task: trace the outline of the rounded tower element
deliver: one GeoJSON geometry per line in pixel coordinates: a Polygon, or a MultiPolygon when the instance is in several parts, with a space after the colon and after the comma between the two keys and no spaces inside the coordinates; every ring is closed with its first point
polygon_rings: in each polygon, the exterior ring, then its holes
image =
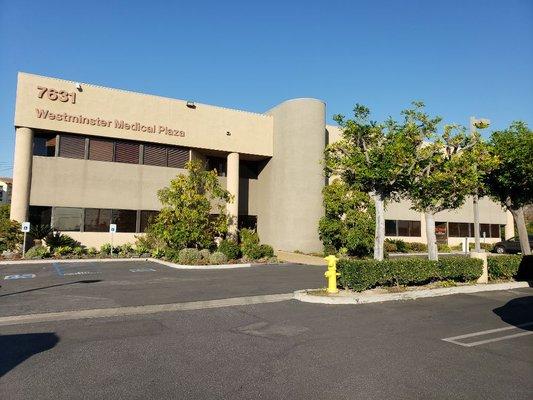
{"type": "Polygon", "coordinates": [[[325,184],[325,179],[321,163],[326,142],[325,137],[325,103],[319,100],[310,98],[287,100],[267,112],[273,119],[273,156],[261,173],[262,189],[264,202],[258,223],[259,234],[263,242],[272,244],[275,249],[294,251],[299,250],[308,252],[321,250],[322,246],[318,234],[319,219],[323,216],[322,191],[325,184]]]}

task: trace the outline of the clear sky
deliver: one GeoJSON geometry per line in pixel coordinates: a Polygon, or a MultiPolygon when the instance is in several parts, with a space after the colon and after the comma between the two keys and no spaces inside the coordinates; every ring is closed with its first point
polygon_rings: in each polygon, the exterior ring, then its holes
{"type": "Polygon", "coordinates": [[[493,128],[500,129],[518,118],[533,126],[533,0],[437,0],[297,1],[156,1],[98,1],[52,1],[0,0],[0,175],[11,175],[14,134],[13,121],[17,71],[21,71],[175,98],[258,112],[262,112],[287,99],[298,97],[314,97],[326,101],[329,123],[334,113],[349,115],[356,102],[370,106],[375,120],[395,116],[413,100],[425,100],[431,113],[443,116],[446,121],[467,125],[470,114],[491,119],[493,128]]]}

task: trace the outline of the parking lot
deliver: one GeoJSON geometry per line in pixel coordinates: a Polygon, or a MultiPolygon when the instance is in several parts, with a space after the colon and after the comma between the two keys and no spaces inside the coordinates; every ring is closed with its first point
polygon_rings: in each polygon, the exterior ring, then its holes
{"type": "Polygon", "coordinates": [[[397,302],[338,306],[303,303],[292,300],[161,312],[156,309],[147,309],[141,313],[92,318],[74,315],[88,309],[128,309],[132,306],[164,305],[282,294],[301,288],[323,286],[323,268],[291,265],[258,267],[232,270],[185,271],[145,262],[50,264],[1,266],[0,318],[55,312],[56,319],[38,323],[10,322],[0,326],[0,398],[21,399],[129,398],[134,399],[184,398],[205,399],[319,399],[328,398],[351,399],[415,398],[434,399],[530,399],[533,388],[533,290],[529,288],[397,302]],[[74,313],[71,319],[61,319],[63,313],[74,313]]]}

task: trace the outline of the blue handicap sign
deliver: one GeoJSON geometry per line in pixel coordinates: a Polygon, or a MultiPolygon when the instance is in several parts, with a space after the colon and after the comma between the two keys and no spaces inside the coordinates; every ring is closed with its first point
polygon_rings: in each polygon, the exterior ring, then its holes
{"type": "Polygon", "coordinates": [[[4,280],[9,280],[24,279],[28,279],[35,278],[36,275],[34,274],[16,274],[12,275],[8,275],[4,276],[4,280]]]}

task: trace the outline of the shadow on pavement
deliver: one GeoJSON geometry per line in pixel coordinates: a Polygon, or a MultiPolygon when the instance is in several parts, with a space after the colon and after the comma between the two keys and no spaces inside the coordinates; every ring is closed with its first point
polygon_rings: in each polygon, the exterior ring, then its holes
{"type": "Polygon", "coordinates": [[[0,295],[0,297],[4,297],[19,294],[24,293],[41,290],[50,288],[63,286],[81,283],[94,283],[101,282],[101,280],[82,280],[78,281],[70,282],[59,284],[42,287],[24,290],[22,291],[4,294],[0,295]]]}
{"type": "Polygon", "coordinates": [[[48,350],[54,347],[59,341],[59,337],[54,333],[33,333],[29,334],[0,335],[0,377],[4,376],[8,372],[34,355],[48,350]]]}
{"type": "Polygon", "coordinates": [[[516,326],[527,324],[527,326],[521,326],[521,329],[533,331],[533,296],[527,296],[513,299],[506,303],[504,306],[493,309],[493,312],[501,318],[506,323],[516,326]]]}

